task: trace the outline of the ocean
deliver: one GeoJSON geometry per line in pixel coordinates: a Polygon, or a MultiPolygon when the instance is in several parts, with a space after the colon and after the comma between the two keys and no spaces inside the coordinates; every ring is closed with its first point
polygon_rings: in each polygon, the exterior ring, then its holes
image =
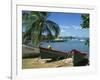
{"type": "Polygon", "coordinates": [[[89,46],[87,45],[85,45],[85,41],[75,40],[67,40],[69,41],[59,42],[43,42],[41,46],[47,48],[49,44],[51,45],[53,49],[60,51],[66,51],[67,52],[73,50],[71,49],[75,49],[79,51],[84,52],[89,54],[89,46]]]}

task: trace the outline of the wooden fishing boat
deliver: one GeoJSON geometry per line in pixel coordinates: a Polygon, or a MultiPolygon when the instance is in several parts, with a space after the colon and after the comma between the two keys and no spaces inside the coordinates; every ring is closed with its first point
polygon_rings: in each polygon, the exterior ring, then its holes
{"type": "Polygon", "coordinates": [[[66,58],[72,58],[73,60],[73,65],[76,66],[84,66],[88,64],[88,61],[89,63],[87,56],[86,58],[87,54],[74,49],[69,52],[65,52],[59,51],[52,49],[51,49],[40,47],[40,50],[41,58],[50,58],[54,60],[58,60],[66,58]]]}
{"type": "Polygon", "coordinates": [[[64,52],[53,49],[46,48],[40,47],[40,50],[41,58],[49,58],[56,59],[61,58],[59,59],[64,58],[68,57],[69,53],[68,52],[64,52]]]}
{"type": "Polygon", "coordinates": [[[40,51],[39,53],[39,48],[37,47],[33,47],[26,45],[23,44],[22,47],[22,58],[28,58],[33,57],[39,55],[40,51]]]}

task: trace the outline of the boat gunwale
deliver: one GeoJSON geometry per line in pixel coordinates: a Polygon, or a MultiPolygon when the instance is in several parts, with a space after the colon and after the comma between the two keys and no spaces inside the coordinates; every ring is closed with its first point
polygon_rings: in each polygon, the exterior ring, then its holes
{"type": "Polygon", "coordinates": [[[58,51],[54,49],[45,48],[41,47],[39,47],[41,51],[41,48],[43,50],[55,52],[67,54],[69,52],[58,51]]]}
{"type": "Polygon", "coordinates": [[[44,49],[44,51],[48,51],[49,53],[49,51],[53,53],[55,52],[55,54],[68,54],[74,55],[79,54],[82,56],[86,56],[87,54],[83,52],[81,52],[77,50],[76,49],[77,53],[73,53],[73,50],[76,50],[74,49],[69,52],[58,51],[54,49],[45,48],[43,47],[39,47],[41,52],[41,48],[43,52],[44,49]],[[59,53],[57,53],[57,52],[58,52],[59,53]]]}

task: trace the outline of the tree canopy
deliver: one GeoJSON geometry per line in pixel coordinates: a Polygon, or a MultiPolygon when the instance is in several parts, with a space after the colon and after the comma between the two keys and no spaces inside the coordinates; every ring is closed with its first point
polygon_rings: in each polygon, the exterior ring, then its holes
{"type": "MultiPolygon", "coordinates": [[[[89,14],[83,14],[81,15],[82,21],[82,23],[80,24],[82,28],[89,28],[90,24],[89,26],[90,17],[89,19],[89,14]]],[[[89,46],[89,40],[88,38],[85,42],[85,44],[89,46]]]]}
{"type": "Polygon", "coordinates": [[[89,14],[82,14],[81,16],[82,20],[81,27],[84,28],[89,28],[89,20],[90,22],[89,18],[89,14]]]}

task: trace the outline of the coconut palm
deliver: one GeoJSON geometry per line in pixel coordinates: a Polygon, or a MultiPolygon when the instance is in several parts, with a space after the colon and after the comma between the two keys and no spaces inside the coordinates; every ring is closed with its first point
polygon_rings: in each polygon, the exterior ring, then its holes
{"type": "Polygon", "coordinates": [[[29,38],[31,40],[34,45],[40,44],[38,43],[43,40],[43,36],[47,36],[49,40],[50,39],[53,39],[57,37],[59,35],[60,29],[58,25],[57,23],[56,25],[56,23],[52,21],[47,19],[49,14],[51,13],[43,12],[34,12],[33,11],[29,12],[23,13],[23,18],[22,16],[23,20],[23,23],[27,22],[25,23],[28,25],[24,36],[24,40],[27,41],[29,38]]]}

